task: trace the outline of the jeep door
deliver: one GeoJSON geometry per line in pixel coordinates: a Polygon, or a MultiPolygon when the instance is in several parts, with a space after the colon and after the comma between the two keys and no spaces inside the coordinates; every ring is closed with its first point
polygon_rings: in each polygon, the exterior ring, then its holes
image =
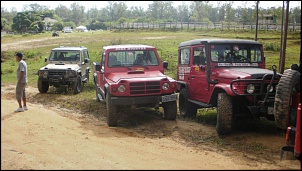
{"type": "Polygon", "coordinates": [[[100,63],[100,72],[98,72],[98,79],[97,81],[99,86],[103,92],[101,93],[104,93],[105,86],[104,85],[106,84],[105,75],[104,75],[106,71],[105,70],[106,67],[108,71],[108,69],[106,65],[105,67],[105,62],[108,62],[104,60],[106,59],[106,54],[105,50],[102,54],[101,60],[100,63]]]}
{"type": "Polygon", "coordinates": [[[191,46],[191,60],[190,65],[191,69],[190,76],[190,84],[189,93],[190,99],[198,101],[204,102],[207,100],[207,96],[209,92],[209,85],[206,79],[206,59],[205,46],[203,45],[199,45],[195,46],[191,46]]]}
{"type": "MultiPolygon", "coordinates": [[[[82,78],[86,78],[86,74],[87,71],[89,71],[89,66],[90,66],[89,61],[89,60],[87,61],[89,62],[85,63],[85,59],[89,59],[89,58],[88,51],[82,51],[80,52],[81,60],[81,68],[82,78]]],[[[88,73],[87,74],[89,74],[89,72],[88,73]]]]}

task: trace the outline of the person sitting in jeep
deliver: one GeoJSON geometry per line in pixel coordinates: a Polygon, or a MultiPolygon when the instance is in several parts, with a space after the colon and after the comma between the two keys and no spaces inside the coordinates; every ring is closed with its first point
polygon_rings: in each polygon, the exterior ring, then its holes
{"type": "Polygon", "coordinates": [[[61,52],[59,56],[59,59],[57,60],[65,60],[64,54],[61,52]]]}
{"type": "Polygon", "coordinates": [[[118,58],[114,55],[111,55],[109,58],[109,62],[108,63],[109,67],[114,66],[115,66],[119,65],[120,67],[121,63],[121,62],[116,59],[118,58]]]}
{"type": "Polygon", "coordinates": [[[142,54],[137,54],[136,57],[136,61],[135,59],[134,64],[139,65],[144,65],[144,55],[142,54]]]}

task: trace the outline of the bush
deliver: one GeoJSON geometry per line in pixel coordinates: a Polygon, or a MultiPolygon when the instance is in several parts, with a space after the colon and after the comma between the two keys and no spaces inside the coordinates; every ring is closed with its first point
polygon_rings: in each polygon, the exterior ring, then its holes
{"type": "Polygon", "coordinates": [[[280,49],[279,45],[278,45],[275,43],[265,43],[264,46],[264,50],[271,51],[279,51],[280,49]]]}

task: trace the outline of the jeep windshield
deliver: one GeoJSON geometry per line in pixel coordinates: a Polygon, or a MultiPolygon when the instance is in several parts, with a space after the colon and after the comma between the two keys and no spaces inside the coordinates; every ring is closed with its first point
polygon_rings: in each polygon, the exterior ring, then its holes
{"type": "Polygon", "coordinates": [[[219,64],[228,63],[261,63],[263,58],[262,59],[261,46],[252,44],[212,44],[210,49],[211,53],[211,60],[214,62],[218,62],[219,64]]]}
{"type": "Polygon", "coordinates": [[[49,61],[79,61],[80,59],[80,52],[78,51],[52,51],[49,58],[49,61]]]}
{"type": "Polygon", "coordinates": [[[109,52],[108,62],[108,66],[111,67],[125,67],[138,66],[155,66],[159,65],[159,62],[157,57],[155,51],[151,50],[139,50],[131,51],[127,50],[129,51],[119,51],[109,52]]]}

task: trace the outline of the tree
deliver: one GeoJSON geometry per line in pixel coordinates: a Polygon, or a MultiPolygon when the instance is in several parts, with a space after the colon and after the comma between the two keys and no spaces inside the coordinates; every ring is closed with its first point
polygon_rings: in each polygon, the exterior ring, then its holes
{"type": "Polygon", "coordinates": [[[189,16],[190,18],[189,13],[189,9],[188,5],[187,5],[184,3],[183,2],[181,6],[180,4],[177,8],[178,12],[178,15],[177,20],[183,22],[188,22],[189,20],[189,16]]]}
{"type": "Polygon", "coordinates": [[[56,8],[55,9],[55,14],[59,16],[62,20],[63,21],[70,21],[70,20],[72,16],[71,14],[72,14],[71,10],[66,7],[67,6],[60,5],[56,8]]]}

